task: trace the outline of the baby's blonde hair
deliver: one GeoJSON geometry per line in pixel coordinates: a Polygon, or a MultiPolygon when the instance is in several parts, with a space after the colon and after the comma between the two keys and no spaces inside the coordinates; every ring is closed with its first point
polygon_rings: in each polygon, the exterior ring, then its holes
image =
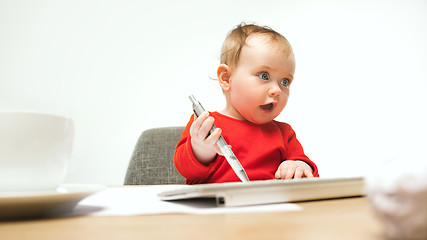
{"type": "Polygon", "coordinates": [[[241,23],[229,33],[224,42],[222,46],[221,53],[220,63],[233,66],[237,66],[243,46],[245,45],[248,37],[258,34],[264,35],[269,37],[272,43],[278,44],[283,50],[287,54],[292,55],[293,53],[291,45],[285,37],[279,33],[270,28],[266,26],[257,26],[259,25],[241,23]]]}

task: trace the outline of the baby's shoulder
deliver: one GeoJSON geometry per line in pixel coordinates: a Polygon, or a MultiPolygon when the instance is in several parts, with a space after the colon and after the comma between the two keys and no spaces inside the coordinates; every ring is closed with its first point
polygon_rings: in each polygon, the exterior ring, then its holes
{"type": "Polygon", "coordinates": [[[288,124],[288,123],[276,121],[277,120],[273,120],[272,123],[273,124],[279,128],[281,130],[289,130],[293,128],[288,124]]]}

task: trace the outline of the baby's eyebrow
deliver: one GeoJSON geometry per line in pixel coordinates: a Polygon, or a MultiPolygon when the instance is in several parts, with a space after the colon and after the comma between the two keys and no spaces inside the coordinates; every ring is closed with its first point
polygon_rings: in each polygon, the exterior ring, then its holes
{"type": "Polygon", "coordinates": [[[272,68],[270,66],[266,65],[261,65],[256,68],[258,69],[263,69],[272,70],[272,68]]]}

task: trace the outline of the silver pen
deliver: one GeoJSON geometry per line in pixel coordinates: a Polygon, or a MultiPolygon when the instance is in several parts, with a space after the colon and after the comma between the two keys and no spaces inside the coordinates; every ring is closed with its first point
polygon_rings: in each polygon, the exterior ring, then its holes
{"type": "MultiPolygon", "coordinates": [[[[237,158],[234,154],[233,152],[222,136],[220,136],[219,140],[218,138],[217,144],[220,150],[221,150],[229,164],[232,168],[233,170],[243,183],[244,182],[248,182],[250,181],[244,169],[237,158]]],[[[197,117],[201,115],[205,110],[198,100],[196,100],[193,95],[190,95],[189,97],[193,104],[193,110],[197,117]]],[[[211,133],[217,128],[214,124],[209,132],[211,133]]]]}

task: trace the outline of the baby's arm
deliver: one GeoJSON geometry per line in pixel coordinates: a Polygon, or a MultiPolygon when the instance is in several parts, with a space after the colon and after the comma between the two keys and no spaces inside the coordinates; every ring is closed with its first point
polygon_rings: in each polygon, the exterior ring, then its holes
{"type": "Polygon", "coordinates": [[[279,166],[275,174],[275,178],[280,179],[290,179],[295,178],[293,179],[302,178],[311,178],[313,177],[313,173],[311,167],[306,163],[302,161],[296,160],[286,160],[288,161],[283,161],[279,166]]]}
{"type": "Polygon", "coordinates": [[[190,128],[191,144],[193,153],[197,160],[202,164],[207,165],[214,160],[216,155],[222,153],[216,143],[221,135],[221,129],[217,128],[210,134],[209,133],[214,123],[214,118],[210,116],[208,112],[204,111],[199,117],[195,119],[190,128]]]}

